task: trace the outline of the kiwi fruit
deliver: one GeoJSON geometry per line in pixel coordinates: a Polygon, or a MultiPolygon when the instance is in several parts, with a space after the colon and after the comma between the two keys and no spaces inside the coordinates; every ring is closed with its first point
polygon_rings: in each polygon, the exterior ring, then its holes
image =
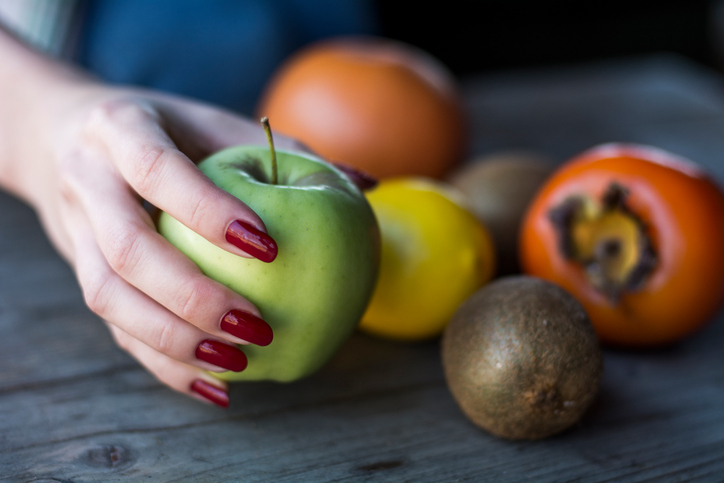
{"type": "Polygon", "coordinates": [[[466,199],[468,207],[489,231],[493,238],[498,258],[498,275],[508,275],[520,272],[518,260],[518,247],[519,227],[528,206],[537,191],[554,170],[554,164],[543,156],[535,153],[520,151],[503,151],[489,155],[475,158],[462,166],[448,177],[447,181],[461,191],[466,199]]]}
{"type": "Polygon", "coordinates": [[[578,421],[598,394],[602,372],[602,353],[592,325],[582,306],[568,293],[552,283],[528,275],[502,278],[480,289],[461,305],[444,332],[442,340],[442,360],[446,381],[451,392],[463,412],[472,422],[493,434],[503,438],[526,440],[540,439],[559,433],[578,421]]]}

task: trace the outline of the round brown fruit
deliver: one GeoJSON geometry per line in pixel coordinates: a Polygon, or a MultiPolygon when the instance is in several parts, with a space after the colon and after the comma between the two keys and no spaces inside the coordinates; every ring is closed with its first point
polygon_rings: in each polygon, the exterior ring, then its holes
{"type": "Polygon", "coordinates": [[[564,290],[548,282],[533,277],[519,276],[503,278],[484,287],[462,304],[445,330],[442,342],[442,359],[446,380],[453,396],[466,416],[477,425],[502,438],[536,440],[561,432],[578,421],[598,394],[602,370],[602,354],[593,328],[581,305],[564,290]]]}
{"type": "Polygon", "coordinates": [[[464,194],[469,208],[489,230],[493,238],[498,256],[498,275],[508,275],[520,272],[518,260],[518,247],[519,229],[527,207],[540,187],[554,170],[554,165],[546,158],[538,154],[520,151],[505,151],[473,159],[460,167],[448,177],[448,181],[464,194]]]}
{"type": "Polygon", "coordinates": [[[269,118],[274,129],[298,139],[322,157],[360,169],[380,178],[404,175],[419,175],[440,178],[461,159],[465,145],[465,123],[455,80],[447,68],[424,52],[409,45],[381,38],[347,37],[323,41],[308,47],[290,58],[276,73],[265,91],[258,109],[258,114],[269,118]]]}

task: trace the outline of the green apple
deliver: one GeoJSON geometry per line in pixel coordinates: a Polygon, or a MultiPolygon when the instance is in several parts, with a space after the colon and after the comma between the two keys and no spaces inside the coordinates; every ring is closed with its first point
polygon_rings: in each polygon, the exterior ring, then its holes
{"type": "Polygon", "coordinates": [[[237,146],[220,151],[201,162],[199,167],[215,184],[243,201],[260,216],[278,247],[278,255],[273,262],[267,263],[234,255],[212,244],[164,212],[159,216],[158,229],[161,234],[196,263],[206,275],[228,286],[255,304],[274,331],[274,338],[270,346],[243,345],[249,362],[247,369],[240,373],[228,372],[217,375],[225,380],[263,380],[292,381],[313,373],[331,357],[352,332],[366,309],[376,281],[379,263],[379,230],[373,213],[364,196],[347,175],[333,166],[307,153],[277,150],[278,183],[274,185],[271,163],[273,148],[261,146],[237,146]]]}

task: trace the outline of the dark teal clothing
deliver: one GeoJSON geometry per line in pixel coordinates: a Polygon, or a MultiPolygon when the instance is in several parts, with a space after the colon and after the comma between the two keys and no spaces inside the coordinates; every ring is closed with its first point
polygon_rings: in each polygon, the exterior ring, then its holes
{"type": "Polygon", "coordinates": [[[228,107],[246,115],[252,114],[262,88],[280,62],[299,47],[321,38],[349,34],[376,34],[376,20],[372,1],[363,0],[96,0],[88,2],[80,44],[79,62],[108,82],[139,85],[192,97],[228,107]]]}

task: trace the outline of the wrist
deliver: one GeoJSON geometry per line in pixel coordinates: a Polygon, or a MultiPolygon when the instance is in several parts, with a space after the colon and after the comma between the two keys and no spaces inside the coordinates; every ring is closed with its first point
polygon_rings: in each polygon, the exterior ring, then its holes
{"type": "Polygon", "coordinates": [[[3,61],[0,65],[0,90],[2,97],[3,108],[0,112],[0,186],[36,206],[30,181],[37,185],[37,178],[43,168],[42,164],[49,160],[55,120],[66,102],[84,85],[93,85],[91,78],[79,70],[37,52],[0,28],[0,57],[3,61]]]}

